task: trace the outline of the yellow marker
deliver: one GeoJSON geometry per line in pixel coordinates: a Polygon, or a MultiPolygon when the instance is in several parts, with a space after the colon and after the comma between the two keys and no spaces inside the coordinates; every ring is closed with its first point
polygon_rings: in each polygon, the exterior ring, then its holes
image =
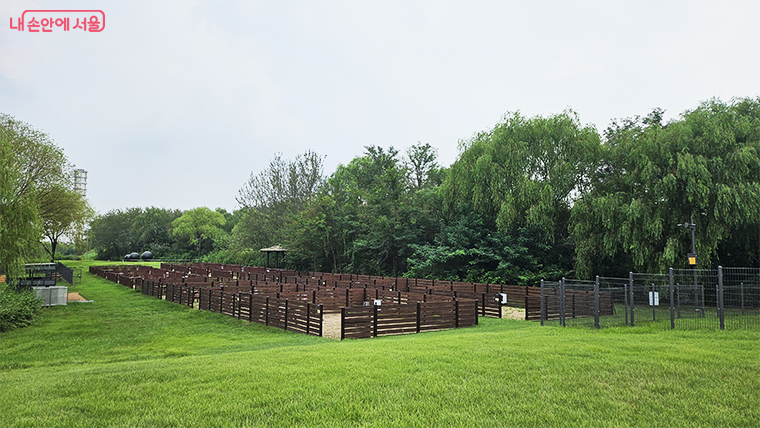
{"type": "Polygon", "coordinates": [[[693,266],[697,264],[696,259],[696,257],[689,257],[689,265],[691,265],[693,266]]]}

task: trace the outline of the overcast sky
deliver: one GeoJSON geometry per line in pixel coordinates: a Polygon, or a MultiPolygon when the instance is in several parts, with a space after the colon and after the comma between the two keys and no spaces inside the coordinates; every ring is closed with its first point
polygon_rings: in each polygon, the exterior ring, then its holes
{"type": "Polygon", "coordinates": [[[88,198],[100,214],[116,208],[153,206],[186,209],[202,206],[236,209],[235,195],[251,174],[261,171],[277,152],[290,159],[309,149],[326,156],[326,173],[362,154],[367,144],[403,149],[420,141],[438,147],[441,165],[449,165],[457,158],[459,141],[493,127],[506,112],[519,111],[528,116],[557,114],[571,107],[583,122],[604,130],[612,119],[646,114],[656,107],[664,108],[668,120],[712,97],[723,99],[760,95],[760,1],[582,1],[288,1],[68,1],[1,0],[0,5],[0,110],[47,132],[77,167],[88,171],[88,198]],[[107,18],[103,32],[61,31],[34,33],[10,29],[25,10],[101,9],[107,18]]]}

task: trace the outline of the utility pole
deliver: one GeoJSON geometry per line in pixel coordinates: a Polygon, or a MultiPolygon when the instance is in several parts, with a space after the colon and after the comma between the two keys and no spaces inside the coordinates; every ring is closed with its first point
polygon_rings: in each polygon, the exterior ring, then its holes
{"type": "MultiPolygon", "coordinates": [[[[682,226],[690,230],[691,238],[691,251],[688,255],[688,264],[692,267],[693,271],[693,278],[694,292],[698,293],[697,266],[697,254],[695,244],[695,233],[696,225],[693,219],[693,214],[690,219],[690,223],[677,224],[679,227],[682,226]]],[[[702,295],[699,292],[695,298],[699,295],[702,295]]],[[[704,316],[704,311],[702,315],[704,316]]]]}

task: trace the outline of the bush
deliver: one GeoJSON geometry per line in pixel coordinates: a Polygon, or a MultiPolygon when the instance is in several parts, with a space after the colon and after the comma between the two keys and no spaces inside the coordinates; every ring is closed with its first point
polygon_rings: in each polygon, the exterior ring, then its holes
{"type": "Polygon", "coordinates": [[[8,331],[17,328],[26,327],[32,323],[42,307],[42,300],[36,296],[34,291],[29,289],[23,290],[15,290],[4,283],[0,283],[0,332],[8,331]]]}

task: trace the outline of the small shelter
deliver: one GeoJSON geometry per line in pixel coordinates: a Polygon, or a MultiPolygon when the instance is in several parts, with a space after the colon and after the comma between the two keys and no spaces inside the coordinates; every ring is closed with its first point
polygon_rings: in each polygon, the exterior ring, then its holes
{"type": "Polygon", "coordinates": [[[279,246],[274,246],[272,247],[260,249],[260,252],[266,253],[266,268],[269,268],[270,253],[275,253],[275,268],[279,270],[279,254],[287,252],[288,250],[283,248],[279,246]]]}

